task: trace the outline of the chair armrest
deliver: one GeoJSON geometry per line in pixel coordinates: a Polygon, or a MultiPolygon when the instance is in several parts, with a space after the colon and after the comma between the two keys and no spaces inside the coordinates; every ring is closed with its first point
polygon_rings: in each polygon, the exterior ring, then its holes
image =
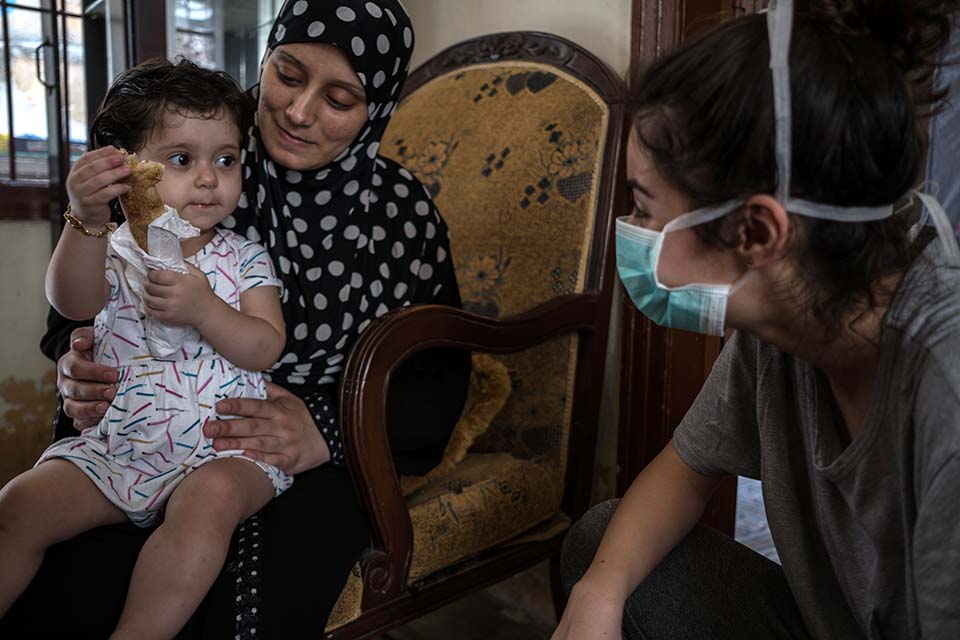
{"type": "Polygon", "coordinates": [[[363,332],[352,349],[346,363],[341,384],[340,421],[345,453],[357,493],[370,519],[375,548],[364,558],[364,609],[386,601],[405,590],[413,549],[413,529],[396,473],[386,430],[386,398],[392,373],[408,358],[423,350],[445,347],[492,353],[511,353],[524,350],[558,336],[574,332],[594,330],[600,302],[599,293],[563,295],[525,313],[502,319],[492,319],[447,306],[427,305],[399,310],[386,315],[363,332]]]}

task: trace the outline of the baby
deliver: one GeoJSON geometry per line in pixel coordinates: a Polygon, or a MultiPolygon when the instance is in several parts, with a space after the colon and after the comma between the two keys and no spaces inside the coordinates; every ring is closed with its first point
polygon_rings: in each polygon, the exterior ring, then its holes
{"type": "Polygon", "coordinates": [[[103,145],[78,159],[66,182],[70,200],[66,225],[46,272],[47,297],[60,314],[75,320],[95,317],[95,359],[120,371],[116,397],[101,423],[47,448],[34,468],[11,481],[0,494],[0,618],[31,581],[47,547],[92,528],[128,520],[146,528],[159,523],[140,553],[114,638],[172,638],[184,625],[219,574],[234,528],[291,485],[291,478],[273,466],[245,458],[242,451],[216,451],[201,430],[206,421],[218,418],[213,405],[222,398],[266,398],[261,371],[275,363],[286,341],[279,297],[280,286],[265,248],[217,225],[232,213],[241,195],[240,139],[252,112],[246,97],[229,76],[184,62],[151,61],[128,71],[113,84],[93,121],[94,146],[103,145]],[[155,259],[144,252],[146,233],[125,223],[111,235],[110,202],[119,197],[129,209],[147,193],[153,203],[172,207],[180,215],[167,214],[174,250],[180,237],[181,271],[148,269],[155,259]],[[130,185],[137,163],[112,145],[135,152],[140,160],[163,165],[139,165],[163,180],[134,197],[130,185]],[[182,341],[157,355],[152,332],[157,327],[182,341]]]}

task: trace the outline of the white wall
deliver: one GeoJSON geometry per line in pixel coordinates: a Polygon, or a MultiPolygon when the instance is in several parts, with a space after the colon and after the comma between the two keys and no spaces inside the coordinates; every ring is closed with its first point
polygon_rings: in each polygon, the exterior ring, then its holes
{"type": "Polygon", "coordinates": [[[475,36],[504,31],[521,30],[545,31],[567,38],[588,49],[613,68],[621,77],[625,77],[629,63],[631,0],[403,0],[413,22],[417,41],[413,57],[412,68],[449,46],[475,36]]]}

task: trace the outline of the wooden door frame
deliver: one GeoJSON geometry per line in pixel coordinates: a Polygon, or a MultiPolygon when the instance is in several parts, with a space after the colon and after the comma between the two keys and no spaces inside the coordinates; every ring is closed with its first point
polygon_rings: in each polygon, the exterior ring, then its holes
{"type": "Polygon", "coordinates": [[[127,0],[126,7],[128,38],[128,60],[131,66],[135,65],[154,57],[167,57],[166,29],[166,3],[170,1],[158,2],[154,0],[127,0]]]}

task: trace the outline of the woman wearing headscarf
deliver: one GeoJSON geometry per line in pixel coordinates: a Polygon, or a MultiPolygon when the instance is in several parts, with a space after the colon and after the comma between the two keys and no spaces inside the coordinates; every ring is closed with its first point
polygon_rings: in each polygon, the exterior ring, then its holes
{"type": "MultiPolygon", "coordinates": [[[[393,309],[427,303],[461,306],[445,226],[424,187],[405,169],[378,154],[380,141],[397,104],[414,45],[409,18],[398,0],[318,2],[286,2],[271,30],[259,85],[250,90],[258,105],[256,125],[251,129],[243,155],[244,197],[224,225],[267,246],[283,283],[282,304],[288,339],[283,355],[270,371],[268,400],[220,402],[218,412],[240,418],[208,423],[204,431],[218,449],[238,448],[295,476],[294,486],[237,530],[225,569],[181,637],[292,637],[321,632],[350,571],[369,542],[369,529],[345,467],[337,417],[339,373],[355,339],[371,322],[393,309]]],[[[126,525],[98,529],[52,548],[32,585],[0,625],[0,636],[15,637],[67,634],[72,638],[105,637],[116,620],[135,559],[149,532],[126,525]],[[105,568],[95,559],[108,552],[116,561],[105,568]],[[51,599],[60,613],[49,616],[51,599]]],[[[410,360],[398,372],[388,398],[389,437],[399,473],[422,474],[439,460],[463,403],[469,369],[468,353],[432,350],[410,360]]],[[[111,398],[112,371],[85,358],[92,335],[52,313],[43,349],[58,365],[62,402],[55,431],[58,438],[73,434],[72,416],[79,428],[97,421],[111,398]]]]}

